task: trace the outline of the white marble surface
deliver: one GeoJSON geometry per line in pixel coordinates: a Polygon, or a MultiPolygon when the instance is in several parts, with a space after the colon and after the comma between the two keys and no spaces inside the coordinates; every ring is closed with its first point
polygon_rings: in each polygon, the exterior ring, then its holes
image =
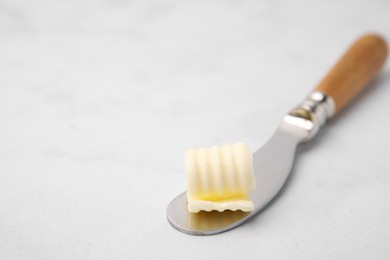
{"type": "Polygon", "coordinates": [[[252,150],[259,148],[270,136],[284,114],[307,94],[350,43],[359,35],[368,31],[378,31],[390,40],[389,1],[372,0],[358,1],[156,1],[43,1],[3,0],[0,6],[0,259],[338,259],[390,259],[390,146],[389,133],[390,67],[388,63],[380,79],[350,107],[330,123],[315,140],[300,149],[291,180],[280,198],[254,220],[230,232],[210,237],[193,237],[177,232],[168,225],[165,216],[166,206],[173,197],[185,189],[183,154],[186,148],[229,143],[240,140],[248,143],[252,150]]]}

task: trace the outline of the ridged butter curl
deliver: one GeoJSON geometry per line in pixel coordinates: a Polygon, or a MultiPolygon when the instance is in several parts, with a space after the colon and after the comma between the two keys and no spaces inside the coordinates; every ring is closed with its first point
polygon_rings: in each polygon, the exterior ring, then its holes
{"type": "Polygon", "coordinates": [[[187,192],[188,200],[188,210],[195,213],[201,210],[209,211],[214,210],[220,211],[229,210],[236,210],[249,211],[253,210],[253,203],[250,201],[249,194],[255,187],[255,178],[253,172],[253,158],[248,146],[245,143],[240,142],[221,146],[214,146],[209,148],[193,149],[186,151],[185,162],[185,166],[188,182],[187,192]]]}

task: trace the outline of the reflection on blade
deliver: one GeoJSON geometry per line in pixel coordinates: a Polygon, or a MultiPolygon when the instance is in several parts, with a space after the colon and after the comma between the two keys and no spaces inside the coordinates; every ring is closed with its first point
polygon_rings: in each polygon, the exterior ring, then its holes
{"type": "Polygon", "coordinates": [[[187,196],[185,191],[170,202],[167,209],[167,218],[170,224],[176,229],[184,233],[195,235],[208,235],[222,232],[230,229],[243,221],[253,215],[253,212],[233,211],[226,211],[222,212],[214,211],[209,212],[203,211],[196,213],[190,213],[187,209],[187,196]]]}
{"type": "Polygon", "coordinates": [[[226,210],[222,212],[214,211],[209,212],[203,211],[198,212],[200,213],[189,213],[189,225],[190,229],[196,232],[208,232],[211,230],[220,229],[221,227],[225,227],[237,222],[250,214],[250,212],[244,212],[239,210],[235,211],[226,210]]]}

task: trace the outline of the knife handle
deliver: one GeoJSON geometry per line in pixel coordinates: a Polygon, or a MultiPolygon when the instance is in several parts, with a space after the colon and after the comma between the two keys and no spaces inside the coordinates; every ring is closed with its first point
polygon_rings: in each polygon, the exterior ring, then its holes
{"type": "Polygon", "coordinates": [[[357,96],[380,71],[384,64],[388,53],[388,48],[386,42],[381,36],[374,34],[366,34],[357,40],[346,52],[316,87],[314,91],[322,92],[332,97],[335,104],[336,113],[340,112],[341,110],[357,96]]]}

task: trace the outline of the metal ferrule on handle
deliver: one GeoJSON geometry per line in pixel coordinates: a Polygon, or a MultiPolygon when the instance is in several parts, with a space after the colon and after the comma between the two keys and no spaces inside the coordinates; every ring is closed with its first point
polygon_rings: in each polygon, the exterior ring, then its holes
{"type": "Polygon", "coordinates": [[[303,102],[299,106],[295,108],[284,118],[283,123],[291,126],[298,127],[301,133],[301,142],[305,142],[310,140],[315,136],[319,129],[334,113],[338,113],[347,105],[365,88],[380,71],[384,64],[388,53],[388,49],[386,41],[379,35],[375,34],[367,34],[358,39],[346,52],[316,87],[314,92],[303,102]]]}
{"type": "Polygon", "coordinates": [[[306,142],[312,139],[316,134],[320,128],[325,123],[328,118],[332,117],[335,112],[335,103],[332,97],[329,96],[322,92],[315,91],[308,97],[298,106],[292,110],[284,117],[283,121],[288,124],[299,128],[305,131],[306,135],[301,142],[306,142]]]}

